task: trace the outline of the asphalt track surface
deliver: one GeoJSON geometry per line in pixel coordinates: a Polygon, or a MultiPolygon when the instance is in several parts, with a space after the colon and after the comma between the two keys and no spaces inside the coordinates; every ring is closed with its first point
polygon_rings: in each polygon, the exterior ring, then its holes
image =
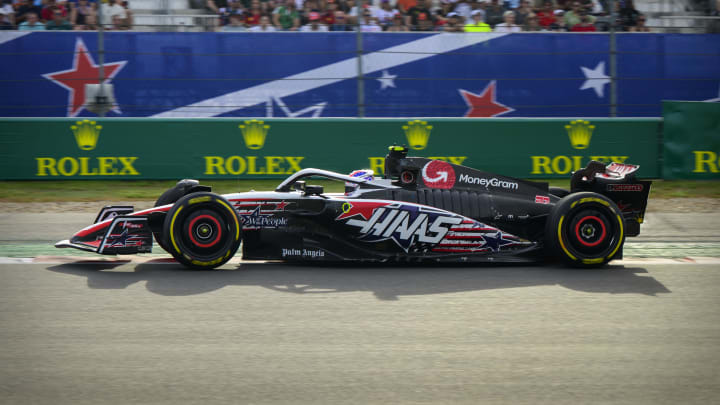
{"type": "MultiPolygon", "coordinates": [[[[557,266],[325,267],[234,261],[215,271],[190,271],[161,258],[88,262],[87,258],[49,257],[37,259],[0,259],[0,404],[258,403],[313,404],[417,403],[612,404],[710,404],[720,398],[720,260],[700,257],[662,261],[633,258],[600,270],[580,271],[557,266]]],[[[67,238],[75,228],[74,219],[0,214],[5,245],[67,238]],[[27,221],[35,221],[43,227],[31,227],[27,221]]],[[[706,220],[658,216],[640,244],[717,243],[715,218],[706,220]]]]}

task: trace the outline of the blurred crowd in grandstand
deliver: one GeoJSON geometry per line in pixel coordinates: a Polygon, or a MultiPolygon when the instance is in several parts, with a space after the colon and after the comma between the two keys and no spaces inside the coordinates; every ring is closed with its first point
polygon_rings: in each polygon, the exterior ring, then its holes
{"type": "MultiPolygon", "coordinates": [[[[217,30],[261,32],[286,31],[316,32],[360,30],[364,32],[431,31],[456,32],[518,32],[527,31],[580,32],[609,31],[613,25],[618,31],[649,32],[645,16],[634,7],[633,0],[615,0],[615,18],[611,17],[609,0],[203,0],[208,12],[218,14],[217,30]]],[[[0,0],[0,30],[97,30],[99,23],[109,30],[127,30],[133,27],[133,14],[126,0],[109,0],[102,2],[102,21],[98,21],[98,0],[0,0]]]]}
{"type": "Polygon", "coordinates": [[[0,29],[9,30],[33,31],[40,30],[96,30],[101,22],[106,29],[115,30],[129,30],[133,24],[133,16],[127,1],[111,0],[102,3],[102,21],[98,22],[98,0],[1,0],[3,5],[0,11],[0,29]]]}

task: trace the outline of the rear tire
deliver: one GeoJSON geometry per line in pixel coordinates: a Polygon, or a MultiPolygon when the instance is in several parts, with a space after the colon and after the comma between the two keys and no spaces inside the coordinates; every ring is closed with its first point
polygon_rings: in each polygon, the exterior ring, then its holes
{"type": "Polygon", "coordinates": [[[561,199],[552,209],[546,225],[546,244],[550,254],[563,260],[566,264],[576,267],[596,267],[605,264],[620,254],[625,238],[625,226],[622,214],[614,202],[600,194],[588,192],[581,192],[571,194],[561,199]]]}
{"type": "Polygon", "coordinates": [[[212,193],[203,192],[186,195],[176,202],[166,216],[163,228],[164,243],[177,261],[188,267],[198,269],[211,269],[222,265],[232,258],[238,249],[241,241],[241,226],[236,213],[229,202],[220,196],[212,193]]]}

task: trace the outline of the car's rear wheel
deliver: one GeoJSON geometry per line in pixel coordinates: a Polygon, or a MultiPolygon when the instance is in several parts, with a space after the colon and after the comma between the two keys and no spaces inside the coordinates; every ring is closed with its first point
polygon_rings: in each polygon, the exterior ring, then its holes
{"type": "Polygon", "coordinates": [[[166,215],[163,230],[164,243],[175,259],[189,268],[206,269],[215,268],[227,262],[236,253],[241,241],[241,226],[235,211],[227,200],[213,193],[202,192],[187,195],[178,200],[166,215]]]}
{"type": "Polygon", "coordinates": [[[622,215],[615,203],[606,197],[596,193],[586,192],[582,192],[569,195],[563,198],[553,207],[546,225],[546,243],[551,254],[560,258],[568,264],[577,267],[593,267],[605,264],[611,260],[621,251],[624,240],[624,223],[622,215]]]}

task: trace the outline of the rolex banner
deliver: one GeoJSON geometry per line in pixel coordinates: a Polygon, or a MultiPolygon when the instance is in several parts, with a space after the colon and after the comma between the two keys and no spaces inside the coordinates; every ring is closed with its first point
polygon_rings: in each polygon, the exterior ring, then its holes
{"type": "Polygon", "coordinates": [[[0,118],[0,179],[89,179],[282,178],[304,168],[314,167],[346,173],[366,167],[382,174],[384,157],[390,144],[409,145],[411,155],[429,157],[522,178],[566,177],[593,159],[608,163],[612,161],[640,164],[640,177],[655,178],[660,176],[658,149],[660,119],[387,119],[253,119],[231,118],[196,119],[136,119],[0,118]]]}
{"type": "Polygon", "coordinates": [[[720,179],[720,103],[704,102],[688,102],[668,101],[663,103],[664,124],[663,128],[664,150],[664,165],[663,170],[664,178],[671,179],[720,179]]]}

